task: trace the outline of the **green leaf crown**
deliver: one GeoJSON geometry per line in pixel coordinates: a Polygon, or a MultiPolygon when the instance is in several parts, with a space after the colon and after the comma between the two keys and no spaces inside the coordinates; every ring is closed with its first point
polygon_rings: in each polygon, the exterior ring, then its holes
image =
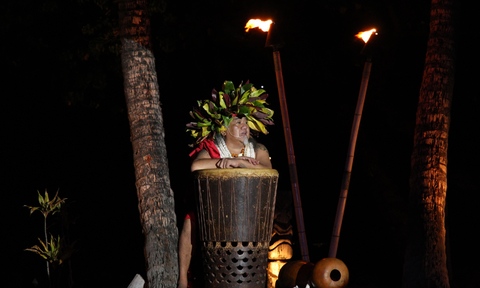
{"type": "Polygon", "coordinates": [[[247,80],[245,84],[241,83],[236,89],[232,81],[224,81],[221,92],[213,88],[211,99],[197,100],[198,107],[194,107],[189,113],[194,120],[186,125],[186,130],[190,135],[196,139],[194,144],[198,144],[208,138],[213,139],[216,134],[226,130],[231,121],[233,116],[242,117],[246,117],[249,128],[253,131],[268,134],[266,125],[274,125],[272,117],[275,112],[271,109],[264,106],[269,104],[266,101],[268,95],[264,89],[258,89],[251,83],[247,80]]]}

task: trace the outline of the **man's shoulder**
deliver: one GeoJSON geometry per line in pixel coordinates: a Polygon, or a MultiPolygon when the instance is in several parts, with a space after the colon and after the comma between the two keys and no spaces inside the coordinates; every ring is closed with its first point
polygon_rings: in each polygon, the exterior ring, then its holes
{"type": "Polygon", "coordinates": [[[265,145],[261,143],[257,142],[255,144],[255,150],[262,150],[267,151],[267,149],[265,145]]]}

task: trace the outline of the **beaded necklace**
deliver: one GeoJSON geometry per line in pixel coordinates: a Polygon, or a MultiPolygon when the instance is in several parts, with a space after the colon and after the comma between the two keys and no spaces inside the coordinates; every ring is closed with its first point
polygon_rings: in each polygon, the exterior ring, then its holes
{"type": "Polygon", "coordinates": [[[243,156],[245,149],[245,147],[241,149],[240,153],[236,154],[235,153],[231,153],[232,157],[236,158],[240,156],[243,156]]]}

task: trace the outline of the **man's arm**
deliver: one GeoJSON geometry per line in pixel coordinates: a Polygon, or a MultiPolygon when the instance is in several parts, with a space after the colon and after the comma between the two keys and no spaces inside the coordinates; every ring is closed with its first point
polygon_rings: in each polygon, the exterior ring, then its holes
{"type": "Polygon", "coordinates": [[[208,152],[205,150],[200,151],[196,158],[193,161],[191,167],[191,172],[198,170],[204,169],[227,168],[257,168],[255,169],[263,168],[267,168],[271,169],[272,167],[268,150],[263,144],[257,143],[256,152],[256,158],[254,159],[250,157],[242,156],[235,158],[220,158],[222,159],[211,158],[208,152]]]}
{"type": "Polygon", "coordinates": [[[185,218],[181,232],[179,238],[179,248],[178,252],[179,262],[179,273],[178,288],[187,288],[188,284],[188,272],[192,256],[192,248],[193,248],[192,244],[191,218],[185,218]]]}
{"type": "Polygon", "coordinates": [[[219,159],[214,159],[210,157],[209,153],[205,150],[201,150],[196,157],[192,162],[191,166],[191,170],[192,172],[197,170],[208,169],[213,169],[217,168],[216,165],[219,159]]]}

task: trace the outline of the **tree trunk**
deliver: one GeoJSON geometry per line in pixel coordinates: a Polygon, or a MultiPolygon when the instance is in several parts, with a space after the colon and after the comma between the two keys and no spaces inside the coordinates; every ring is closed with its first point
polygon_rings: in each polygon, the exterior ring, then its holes
{"type": "Polygon", "coordinates": [[[414,288],[435,288],[450,287],[447,265],[445,215],[447,188],[447,154],[451,104],[454,79],[454,59],[452,11],[452,0],[431,0],[430,31],[427,47],[423,77],[420,90],[416,118],[413,150],[411,160],[410,191],[408,223],[408,235],[403,274],[403,287],[414,288]]]}
{"type": "Polygon", "coordinates": [[[147,0],[125,0],[120,2],[120,34],[122,42],[122,67],[124,78],[124,88],[127,105],[133,151],[137,193],[139,204],[140,218],[145,238],[144,254],[145,254],[148,287],[152,288],[163,287],[176,287],[178,275],[178,260],[177,256],[178,234],[174,204],[174,196],[171,190],[162,114],[159,97],[159,91],[155,65],[155,61],[150,45],[150,24],[147,11],[147,0]]]}

